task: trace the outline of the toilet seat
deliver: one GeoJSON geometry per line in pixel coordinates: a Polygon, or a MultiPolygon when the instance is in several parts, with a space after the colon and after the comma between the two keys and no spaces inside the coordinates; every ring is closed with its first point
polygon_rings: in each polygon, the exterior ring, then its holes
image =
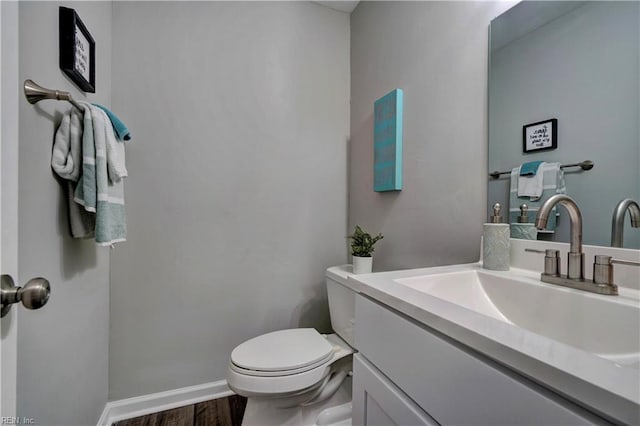
{"type": "Polygon", "coordinates": [[[281,330],[265,334],[246,341],[234,349],[231,354],[231,368],[239,373],[248,375],[269,377],[296,374],[316,368],[326,363],[333,357],[333,346],[313,328],[302,328],[281,330]]]}
{"type": "Polygon", "coordinates": [[[326,364],[333,359],[333,353],[329,353],[326,357],[322,359],[315,363],[298,368],[292,369],[288,369],[280,371],[267,371],[247,369],[238,366],[232,361],[230,365],[230,368],[240,374],[243,374],[251,376],[264,377],[278,377],[297,374],[312,370],[326,364]]]}
{"type": "Polygon", "coordinates": [[[289,329],[266,334],[253,339],[253,343],[236,352],[244,343],[237,347],[232,353],[232,358],[228,370],[228,385],[235,392],[244,396],[267,396],[271,397],[307,391],[323,384],[323,380],[331,373],[333,364],[338,360],[347,356],[354,352],[352,348],[336,335],[322,336],[314,329],[289,329]],[[299,355],[288,358],[278,361],[275,357],[289,349],[299,355]],[[300,355],[303,342],[318,350],[307,350],[305,355],[300,355]],[[245,358],[245,352],[257,351],[245,358]],[[284,342],[282,346],[272,346],[278,342],[284,342]],[[324,354],[325,348],[329,351],[328,356],[324,354]],[[300,336],[300,340],[296,340],[295,335],[300,336]],[[255,368],[245,368],[248,364],[255,368]],[[279,366],[280,370],[276,370],[275,366],[279,366]]]}

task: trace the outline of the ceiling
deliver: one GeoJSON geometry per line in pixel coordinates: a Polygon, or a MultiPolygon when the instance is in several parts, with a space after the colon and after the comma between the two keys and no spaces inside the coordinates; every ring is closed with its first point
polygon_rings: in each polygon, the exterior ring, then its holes
{"type": "Polygon", "coordinates": [[[315,3],[340,11],[350,13],[355,9],[359,2],[360,1],[335,1],[329,0],[327,1],[314,1],[315,3]]]}

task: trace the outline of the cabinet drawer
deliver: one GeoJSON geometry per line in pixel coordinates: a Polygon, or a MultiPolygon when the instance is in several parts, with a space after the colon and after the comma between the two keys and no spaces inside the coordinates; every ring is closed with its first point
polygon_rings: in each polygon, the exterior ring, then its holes
{"type": "Polygon", "coordinates": [[[361,356],[356,354],[353,361],[354,380],[353,385],[353,425],[360,426],[366,426],[383,425],[387,426],[398,425],[416,425],[439,426],[433,419],[405,395],[373,366],[361,356]]]}
{"type": "Polygon", "coordinates": [[[359,294],[356,300],[355,342],[359,352],[438,422],[442,424],[490,424],[494,425],[539,424],[601,424],[605,422],[587,411],[515,373],[488,360],[477,358],[467,349],[436,332],[414,322],[359,294]]]}

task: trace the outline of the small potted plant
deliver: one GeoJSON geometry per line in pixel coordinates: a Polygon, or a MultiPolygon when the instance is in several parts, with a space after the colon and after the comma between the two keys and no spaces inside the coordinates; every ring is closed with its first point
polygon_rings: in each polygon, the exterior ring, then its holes
{"type": "Polygon", "coordinates": [[[382,234],[373,237],[368,233],[364,231],[357,224],[354,233],[348,236],[351,240],[351,245],[353,269],[354,274],[372,273],[372,254],[374,250],[374,244],[379,240],[383,238],[382,234]]]}

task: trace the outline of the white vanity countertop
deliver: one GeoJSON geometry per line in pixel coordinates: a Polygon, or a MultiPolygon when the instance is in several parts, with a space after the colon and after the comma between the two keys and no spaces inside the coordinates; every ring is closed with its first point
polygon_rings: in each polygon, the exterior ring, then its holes
{"type": "MultiPolygon", "coordinates": [[[[396,282],[394,280],[419,275],[477,269],[481,268],[481,263],[469,264],[358,275],[349,274],[350,287],[378,301],[427,326],[432,328],[554,390],[566,397],[618,421],[631,424],[640,424],[640,370],[636,367],[619,365],[609,360],[508,323],[495,319],[396,282]]],[[[543,262],[539,254],[531,253],[533,259],[523,254],[525,245],[536,249],[551,248],[562,248],[567,244],[530,241],[523,243],[516,241],[512,246],[512,271],[526,278],[539,279],[539,271],[517,268],[513,268],[514,259],[518,266],[543,262]]],[[[608,249],[615,251],[614,257],[629,260],[640,260],[640,251],[632,250],[608,249]]],[[[621,297],[631,303],[639,303],[637,290],[621,288],[621,297]]],[[[627,279],[633,288],[640,280],[640,272],[633,271],[627,279]]],[[[596,253],[612,255],[604,248],[596,248],[596,253]]],[[[592,259],[587,255],[586,269],[590,268],[592,259]]],[[[502,274],[492,270],[491,274],[502,274]]]]}

